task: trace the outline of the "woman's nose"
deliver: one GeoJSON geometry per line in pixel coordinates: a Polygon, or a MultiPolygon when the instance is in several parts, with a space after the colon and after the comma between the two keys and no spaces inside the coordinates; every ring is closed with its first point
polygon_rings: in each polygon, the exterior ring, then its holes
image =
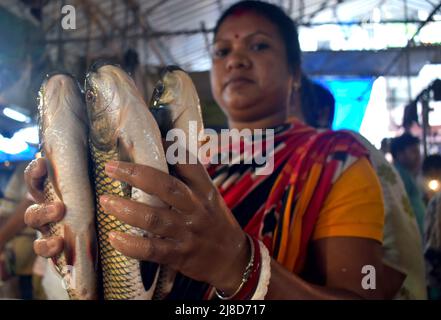
{"type": "Polygon", "coordinates": [[[228,70],[235,69],[242,69],[242,68],[246,69],[250,67],[251,66],[251,62],[248,57],[244,54],[240,52],[231,52],[227,62],[227,68],[228,70]]]}

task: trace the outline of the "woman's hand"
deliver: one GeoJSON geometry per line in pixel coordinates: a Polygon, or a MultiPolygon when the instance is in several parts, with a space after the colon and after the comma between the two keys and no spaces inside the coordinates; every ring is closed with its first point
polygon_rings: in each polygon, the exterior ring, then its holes
{"type": "Polygon", "coordinates": [[[34,199],[36,204],[29,206],[25,213],[24,219],[26,224],[42,233],[42,238],[38,239],[34,242],[34,250],[36,254],[47,258],[55,256],[61,252],[63,248],[63,239],[58,236],[50,236],[48,224],[60,221],[64,215],[64,206],[62,202],[44,203],[44,195],[43,191],[44,181],[47,175],[47,171],[46,160],[42,157],[31,162],[26,169],[24,174],[27,187],[29,192],[34,199]]]}
{"type": "Polygon", "coordinates": [[[106,212],[131,225],[147,231],[155,235],[151,237],[142,237],[121,233],[110,233],[110,241],[113,247],[124,255],[141,260],[147,260],[167,265],[189,277],[212,285],[228,294],[234,293],[240,283],[250,255],[248,241],[244,233],[213,184],[204,167],[200,164],[179,164],[174,167],[178,178],[169,175],[151,167],[123,162],[109,162],[106,166],[106,173],[113,178],[127,183],[157,197],[170,206],[169,208],[154,208],[142,203],[113,196],[101,196],[100,201],[106,212]]]}

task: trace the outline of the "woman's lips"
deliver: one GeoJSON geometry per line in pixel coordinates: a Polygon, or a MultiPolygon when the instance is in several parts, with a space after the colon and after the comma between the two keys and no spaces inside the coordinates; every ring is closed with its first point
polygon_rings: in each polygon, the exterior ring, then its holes
{"type": "Polygon", "coordinates": [[[224,86],[224,88],[226,88],[232,86],[240,86],[254,83],[254,81],[248,78],[244,77],[234,77],[226,82],[224,86]]]}

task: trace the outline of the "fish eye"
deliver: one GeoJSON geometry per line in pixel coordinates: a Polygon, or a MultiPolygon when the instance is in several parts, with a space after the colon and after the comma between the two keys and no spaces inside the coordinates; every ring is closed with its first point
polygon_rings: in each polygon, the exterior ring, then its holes
{"type": "Polygon", "coordinates": [[[163,82],[161,80],[156,86],[155,91],[156,89],[156,95],[158,96],[162,95],[162,94],[164,91],[165,87],[163,82]]]}
{"type": "Polygon", "coordinates": [[[86,102],[91,103],[93,103],[95,100],[95,95],[93,91],[89,89],[86,92],[86,102]]]}

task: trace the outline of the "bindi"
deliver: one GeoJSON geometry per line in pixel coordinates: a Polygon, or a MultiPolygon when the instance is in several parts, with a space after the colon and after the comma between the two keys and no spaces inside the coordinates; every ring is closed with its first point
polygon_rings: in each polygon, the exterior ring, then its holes
{"type": "Polygon", "coordinates": [[[250,10],[247,8],[238,8],[232,12],[232,16],[240,17],[249,12],[250,10]]]}

